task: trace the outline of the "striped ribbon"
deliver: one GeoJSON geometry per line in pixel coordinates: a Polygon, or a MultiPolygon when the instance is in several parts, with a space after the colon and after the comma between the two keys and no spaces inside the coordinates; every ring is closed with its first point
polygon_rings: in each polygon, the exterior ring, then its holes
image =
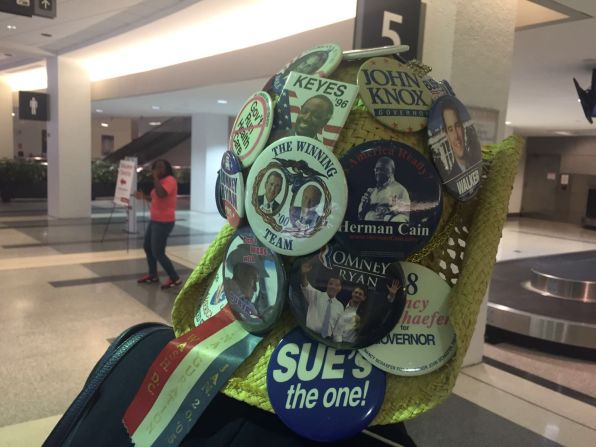
{"type": "Polygon", "coordinates": [[[246,332],[234,318],[227,304],[222,310],[188,333],[170,342],[160,353],[151,366],[139,390],[124,415],[123,422],[134,445],[138,447],[163,446],[178,446],[217,393],[243,361],[251,354],[262,338],[246,332]]]}

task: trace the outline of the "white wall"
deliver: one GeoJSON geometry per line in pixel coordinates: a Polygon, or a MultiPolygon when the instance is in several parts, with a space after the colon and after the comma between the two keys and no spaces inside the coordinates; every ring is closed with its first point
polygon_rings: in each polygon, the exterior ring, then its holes
{"type": "Polygon", "coordinates": [[[13,95],[10,87],[0,76],[0,158],[13,158],[13,147],[14,143],[13,136],[13,118],[11,115],[13,111],[13,95]]]}

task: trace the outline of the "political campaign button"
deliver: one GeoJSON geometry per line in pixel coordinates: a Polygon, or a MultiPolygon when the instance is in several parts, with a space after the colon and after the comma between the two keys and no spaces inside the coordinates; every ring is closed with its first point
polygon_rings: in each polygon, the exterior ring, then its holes
{"type": "Polygon", "coordinates": [[[272,103],[271,98],[267,92],[261,91],[251,96],[242,107],[235,120],[232,131],[230,136],[229,147],[239,158],[244,168],[249,167],[254,161],[260,152],[266,145],[272,125],[273,116],[272,103]]]}
{"type": "Polygon", "coordinates": [[[376,57],[367,60],[362,64],[358,73],[358,84],[360,95],[371,114],[383,124],[395,130],[403,132],[416,132],[426,127],[432,100],[431,93],[420,77],[409,67],[394,58],[384,57],[376,57]]]}
{"type": "Polygon", "coordinates": [[[405,309],[398,323],[390,333],[381,339],[379,343],[362,349],[359,352],[374,365],[387,372],[397,375],[412,376],[425,374],[440,368],[452,357],[456,349],[456,336],[449,319],[448,308],[448,296],[451,288],[433,271],[417,264],[402,262],[407,299],[405,309]]]}
{"type": "Polygon", "coordinates": [[[303,437],[320,442],[330,442],[343,440],[354,436],[367,427],[381,408],[385,395],[386,377],[385,373],[374,367],[355,351],[337,350],[306,338],[302,331],[296,328],[285,336],[272,353],[267,369],[267,390],[271,404],[275,412],[286,426],[303,437]]]}
{"type": "Polygon", "coordinates": [[[210,318],[223,309],[227,302],[225,296],[223,284],[223,265],[222,263],[218,269],[217,269],[212,283],[203,300],[197,308],[194,320],[196,327],[204,321],[210,318]]]}
{"type": "Polygon", "coordinates": [[[282,91],[289,73],[293,71],[300,73],[322,77],[328,77],[338,66],[342,59],[342,51],[340,46],[336,44],[324,44],[305,51],[286,66],[270,79],[268,83],[265,85],[264,90],[270,90],[279,95],[282,91]]]}
{"type": "Polygon", "coordinates": [[[217,175],[217,177],[215,187],[215,201],[217,209],[219,213],[223,218],[227,218],[225,211],[225,208],[223,203],[221,185],[221,170],[218,170],[217,175]]]}
{"type": "Polygon", "coordinates": [[[453,91],[450,85],[446,80],[438,81],[434,80],[429,76],[425,76],[422,80],[429,90],[434,101],[435,100],[445,95],[455,96],[453,91]]]}
{"type": "Polygon", "coordinates": [[[479,189],[482,167],[482,161],[481,146],[472,120],[469,113],[463,104],[456,98],[452,96],[442,96],[435,101],[431,110],[428,129],[429,141],[434,163],[448,192],[459,200],[463,201],[471,199],[479,189]]]}
{"type": "Polygon", "coordinates": [[[250,170],[247,180],[246,207],[247,218],[258,239],[272,250],[283,255],[298,256],[314,252],[327,243],[333,236],[342,222],[347,203],[347,189],[345,176],[338,160],[333,153],[321,143],[311,138],[295,136],[283,138],[270,145],[262,151],[250,170]]]}
{"type": "Polygon", "coordinates": [[[329,149],[333,149],[358,93],[357,85],[293,72],[289,76],[285,86],[275,108],[275,121],[269,142],[271,143],[283,137],[296,135],[313,138],[324,143],[329,149]]]}
{"type": "Polygon", "coordinates": [[[270,330],[280,317],[287,292],[287,278],[281,257],[262,245],[249,227],[243,227],[234,233],[227,248],[224,261],[223,276],[224,292],[233,314],[248,332],[259,335],[265,333],[270,330]]]}
{"type": "Polygon", "coordinates": [[[394,45],[365,49],[358,49],[346,51],[343,52],[343,59],[348,61],[372,58],[372,57],[389,56],[406,52],[410,49],[409,45],[399,45],[393,46],[394,45]]]}
{"type": "Polygon", "coordinates": [[[239,159],[233,152],[228,150],[224,152],[221,163],[220,179],[221,195],[223,202],[226,217],[228,221],[234,228],[238,228],[242,223],[245,216],[245,208],[244,204],[245,188],[244,179],[242,171],[242,166],[239,159]]]}
{"type": "Polygon", "coordinates": [[[340,159],[347,178],[350,199],[344,219],[335,237],[347,249],[367,257],[382,257],[400,260],[417,251],[427,243],[435,232],[439,222],[442,210],[442,193],[440,179],[431,163],[419,152],[403,143],[387,140],[378,140],[364,143],[353,148],[340,159]]]}
{"type": "Polygon", "coordinates": [[[310,337],[336,348],[355,349],[374,344],[391,331],[401,316],[405,305],[405,298],[403,274],[399,264],[390,259],[366,258],[351,253],[345,250],[337,243],[331,243],[321,248],[318,253],[298,258],[294,262],[290,275],[289,305],[296,319],[310,337]]]}

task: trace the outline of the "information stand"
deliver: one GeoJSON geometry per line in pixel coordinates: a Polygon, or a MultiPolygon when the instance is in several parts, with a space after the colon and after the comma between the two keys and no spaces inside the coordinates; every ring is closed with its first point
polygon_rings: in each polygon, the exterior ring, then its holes
{"type": "Polygon", "coordinates": [[[127,157],[119,162],[118,174],[112,210],[108,222],[105,227],[101,242],[103,242],[109,226],[111,222],[114,210],[117,206],[126,208],[126,226],[124,231],[130,234],[135,234],[138,232],[137,221],[137,202],[135,196],[137,181],[137,157],[127,157]]]}

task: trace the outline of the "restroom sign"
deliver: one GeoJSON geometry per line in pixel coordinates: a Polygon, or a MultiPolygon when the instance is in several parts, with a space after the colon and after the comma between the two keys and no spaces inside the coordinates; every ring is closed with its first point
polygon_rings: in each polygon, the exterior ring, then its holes
{"type": "Polygon", "coordinates": [[[47,121],[49,120],[49,95],[44,93],[20,91],[19,94],[19,119],[24,120],[47,121]]]}

